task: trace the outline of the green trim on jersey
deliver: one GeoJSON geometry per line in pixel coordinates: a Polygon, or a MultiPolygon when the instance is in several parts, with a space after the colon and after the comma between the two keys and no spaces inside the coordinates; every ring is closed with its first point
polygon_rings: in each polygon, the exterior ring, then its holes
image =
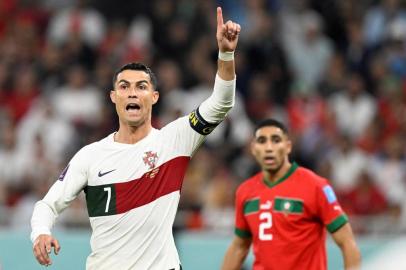
{"type": "Polygon", "coordinates": [[[251,238],[252,236],[251,232],[249,231],[242,230],[237,228],[235,228],[235,234],[240,237],[243,238],[251,238]]]}
{"type": "Polygon", "coordinates": [[[106,184],[108,185],[92,186],[87,186],[85,189],[87,206],[89,217],[93,217],[102,216],[112,215],[116,214],[116,192],[114,184],[106,184]],[[108,208],[106,213],[106,207],[108,203],[108,208]],[[108,197],[110,192],[110,198],[108,197]]]}
{"type": "Polygon", "coordinates": [[[348,218],[347,215],[343,214],[342,214],[329,224],[327,225],[327,229],[330,233],[334,233],[336,231],[348,222],[348,218]]]}
{"type": "Polygon", "coordinates": [[[303,200],[294,198],[275,197],[274,202],[274,210],[280,212],[296,214],[302,214],[303,212],[303,200]]]}
{"type": "Polygon", "coordinates": [[[282,182],[292,175],[294,171],[298,168],[298,164],[295,162],[293,162],[287,173],[282,177],[276,181],[275,182],[271,182],[267,180],[264,177],[263,181],[267,186],[271,188],[278,184],[282,182]]]}
{"type": "Polygon", "coordinates": [[[246,215],[247,215],[258,212],[259,210],[259,198],[255,198],[244,202],[243,212],[245,216],[246,215]]]}

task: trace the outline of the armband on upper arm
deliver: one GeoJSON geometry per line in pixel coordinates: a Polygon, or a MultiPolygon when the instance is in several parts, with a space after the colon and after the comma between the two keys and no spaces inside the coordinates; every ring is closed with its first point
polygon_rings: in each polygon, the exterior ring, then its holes
{"type": "Polygon", "coordinates": [[[189,115],[189,122],[191,127],[197,132],[202,135],[206,135],[210,134],[219,123],[210,123],[203,119],[199,112],[199,111],[198,107],[196,110],[192,111],[189,115]]]}

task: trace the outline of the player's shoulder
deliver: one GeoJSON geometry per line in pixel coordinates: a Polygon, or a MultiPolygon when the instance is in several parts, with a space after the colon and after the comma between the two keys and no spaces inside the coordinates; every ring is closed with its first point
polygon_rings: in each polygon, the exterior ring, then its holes
{"type": "Polygon", "coordinates": [[[177,136],[177,134],[183,134],[188,132],[190,125],[189,126],[188,116],[182,116],[180,117],[175,119],[158,129],[156,129],[156,135],[162,137],[160,138],[168,139],[174,137],[172,136],[177,136]]]}
{"type": "Polygon", "coordinates": [[[104,146],[108,145],[109,141],[110,141],[114,140],[112,138],[113,134],[110,134],[110,135],[98,141],[93,142],[82,147],[81,147],[75,155],[75,158],[86,159],[91,159],[97,156],[97,155],[101,150],[104,146]]]}
{"type": "Polygon", "coordinates": [[[90,143],[82,147],[79,151],[80,152],[93,152],[98,150],[103,147],[103,145],[109,144],[108,143],[109,141],[113,141],[112,140],[110,137],[112,136],[112,134],[106,137],[101,139],[101,140],[90,143]]]}
{"type": "Polygon", "coordinates": [[[161,128],[160,127],[159,131],[167,131],[179,127],[177,126],[182,126],[186,124],[188,124],[188,117],[189,116],[185,115],[177,118],[166,124],[161,128]]]}
{"type": "Polygon", "coordinates": [[[88,164],[91,159],[95,156],[95,148],[93,144],[94,143],[86,145],[79,149],[73,157],[71,161],[71,163],[84,163],[88,164]]]}
{"type": "Polygon", "coordinates": [[[296,170],[296,176],[300,178],[301,180],[307,182],[305,183],[317,186],[323,186],[328,183],[328,180],[325,178],[319,175],[315,172],[314,171],[304,167],[300,166],[298,166],[298,168],[296,170]]]}
{"type": "Polygon", "coordinates": [[[238,186],[237,191],[237,195],[240,194],[245,194],[250,191],[254,190],[258,183],[263,177],[263,176],[262,172],[258,172],[258,173],[250,177],[245,180],[238,186]]]}

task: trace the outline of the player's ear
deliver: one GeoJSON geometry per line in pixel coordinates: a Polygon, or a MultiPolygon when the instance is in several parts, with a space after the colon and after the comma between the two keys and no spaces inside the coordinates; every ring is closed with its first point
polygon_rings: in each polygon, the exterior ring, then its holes
{"type": "Polygon", "coordinates": [[[156,104],[159,99],[159,92],[154,90],[153,93],[152,99],[152,103],[153,105],[156,104]]]}
{"type": "Polygon", "coordinates": [[[255,147],[255,138],[252,138],[250,144],[250,151],[251,155],[255,156],[255,149],[254,151],[255,147]]]}
{"type": "Polygon", "coordinates": [[[288,138],[286,142],[287,148],[287,154],[290,154],[292,150],[292,141],[288,138]]]}
{"type": "Polygon", "coordinates": [[[116,92],[113,90],[111,90],[110,93],[110,98],[113,103],[116,103],[116,92]]]}

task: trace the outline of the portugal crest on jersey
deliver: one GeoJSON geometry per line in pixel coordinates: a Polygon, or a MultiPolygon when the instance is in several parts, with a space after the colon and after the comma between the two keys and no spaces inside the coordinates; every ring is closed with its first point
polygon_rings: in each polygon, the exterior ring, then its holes
{"type": "Polygon", "coordinates": [[[149,166],[149,169],[153,169],[155,166],[158,159],[157,153],[155,153],[151,151],[148,151],[144,153],[144,155],[143,160],[144,164],[149,166]]]}

